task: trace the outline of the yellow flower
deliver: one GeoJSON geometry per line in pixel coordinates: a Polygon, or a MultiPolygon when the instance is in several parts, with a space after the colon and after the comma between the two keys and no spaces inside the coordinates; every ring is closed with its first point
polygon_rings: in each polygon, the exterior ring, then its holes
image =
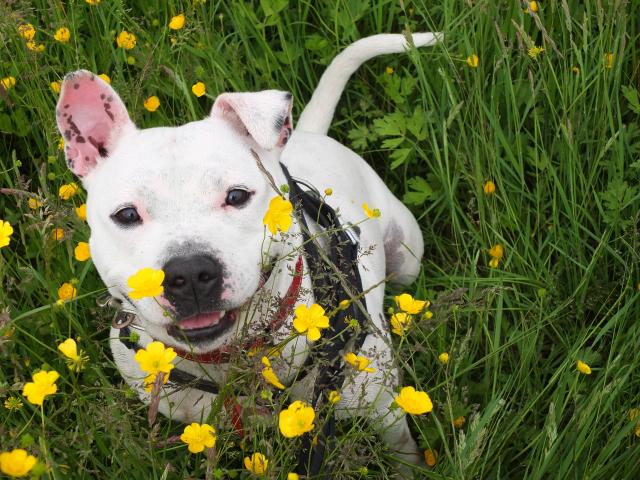
{"type": "Polygon", "coordinates": [[[436,465],[437,459],[437,451],[428,449],[430,450],[424,450],[424,456],[425,462],[427,466],[432,467],[436,465]]]}
{"type": "Polygon", "coordinates": [[[417,391],[412,387],[402,387],[399,395],[395,397],[395,401],[406,413],[413,414],[422,414],[430,412],[433,410],[433,405],[430,398],[426,392],[417,391]]]}
{"type": "Polygon", "coordinates": [[[101,74],[99,74],[98,77],[102,79],[104,81],[109,84],[111,84],[111,80],[109,76],[107,74],[103,73],[101,74]]]}
{"type": "Polygon", "coordinates": [[[67,27],[62,27],[57,30],[54,35],[54,39],[59,42],[61,43],[65,43],[69,42],[70,38],[70,31],[67,27]]]}
{"type": "Polygon", "coordinates": [[[11,238],[12,233],[13,235],[14,230],[10,223],[6,221],[0,220],[0,248],[4,247],[9,245],[11,238]]]}
{"type": "Polygon", "coordinates": [[[412,324],[412,316],[404,312],[399,312],[392,315],[390,320],[391,324],[391,331],[399,336],[404,336],[412,324]]]}
{"type": "Polygon", "coordinates": [[[583,362],[579,359],[577,362],[577,368],[579,372],[586,375],[590,375],[592,372],[591,367],[587,364],[583,362]]]}
{"type": "Polygon", "coordinates": [[[362,204],[362,207],[365,213],[368,218],[377,218],[381,216],[381,214],[380,210],[376,208],[372,210],[366,202],[362,204]]]}
{"type": "Polygon", "coordinates": [[[256,475],[262,475],[267,472],[269,462],[265,456],[261,453],[257,452],[250,457],[244,457],[244,465],[247,470],[256,475]]]}
{"type": "Polygon", "coordinates": [[[351,303],[351,301],[346,299],[345,300],[341,300],[338,305],[338,308],[341,310],[346,310],[349,306],[351,303]]]}
{"type": "Polygon", "coordinates": [[[284,437],[293,438],[302,435],[307,432],[311,431],[314,427],[315,412],[313,408],[301,401],[295,401],[286,409],[281,411],[279,415],[279,428],[284,437]]]}
{"type": "Polygon", "coordinates": [[[33,25],[29,23],[25,24],[23,24],[19,25],[17,29],[21,37],[28,41],[32,41],[35,36],[36,31],[33,25]]]}
{"type": "Polygon", "coordinates": [[[533,59],[535,60],[541,53],[545,51],[544,47],[539,47],[535,45],[532,45],[528,50],[528,56],[533,59]]]}
{"type": "Polygon", "coordinates": [[[21,400],[17,397],[11,396],[6,399],[4,403],[4,406],[7,410],[12,411],[16,411],[22,408],[23,404],[21,400]]]}
{"type": "Polygon", "coordinates": [[[84,369],[84,365],[88,360],[88,358],[82,351],[78,352],[76,341],[70,338],[58,345],[58,349],[67,359],[67,364],[69,369],[73,371],[79,372],[84,369]]]}
{"type": "Polygon", "coordinates": [[[169,28],[173,30],[178,30],[183,28],[185,23],[185,15],[183,14],[179,14],[179,15],[172,17],[169,23],[169,28]]]}
{"type": "Polygon", "coordinates": [[[58,81],[54,81],[50,83],[50,87],[53,92],[57,94],[58,93],[60,93],[61,89],[61,83],[58,81]]]}
{"type": "Polygon", "coordinates": [[[5,90],[8,90],[16,85],[16,81],[15,77],[11,76],[7,76],[9,77],[2,78],[0,81],[5,90]]]}
{"type": "Polygon", "coordinates": [[[496,192],[496,186],[494,182],[490,180],[489,180],[485,182],[483,186],[483,190],[486,195],[490,195],[496,192]]]}
{"type": "Polygon", "coordinates": [[[77,246],[75,247],[74,252],[76,260],[82,262],[86,261],[91,257],[89,244],[86,242],[78,242],[77,246]]]}
{"type": "Polygon", "coordinates": [[[28,41],[26,44],[27,48],[32,51],[36,52],[40,52],[44,51],[45,47],[43,44],[38,44],[37,45],[35,41],[28,41]]]}
{"type": "Polygon", "coordinates": [[[388,75],[392,75],[394,72],[395,71],[393,67],[389,66],[387,66],[385,70],[388,75]]]}
{"type": "Polygon", "coordinates": [[[152,388],[158,374],[163,374],[163,383],[167,383],[170,371],[175,367],[171,362],[177,355],[172,347],[166,348],[162,342],[154,341],[147,345],[146,349],[139,349],[136,353],[134,358],[138,363],[141,370],[145,371],[148,375],[145,379],[145,390],[149,392],[152,388]]]}
{"type": "Polygon", "coordinates": [[[528,13],[529,11],[534,13],[538,12],[538,3],[535,1],[532,1],[528,2],[528,8],[523,10],[525,12],[523,13],[528,13]]]}
{"type": "Polygon", "coordinates": [[[96,5],[100,4],[101,0],[85,0],[87,4],[92,5],[96,5]]]}
{"type": "Polygon", "coordinates": [[[477,68],[479,64],[479,58],[476,54],[472,54],[466,58],[466,62],[469,67],[473,68],[477,68]]]}
{"type": "Polygon", "coordinates": [[[455,418],[452,423],[455,428],[461,428],[465,425],[466,421],[466,419],[464,416],[460,416],[456,418],[455,418]]]}
{"type": "Polygon", "coordinates": [[[291,472],[287,474],[287,480],[299,480],[299,476],[297,473],[291,472]]]}
{"type": "Polygon", "coordinates": [[[320,329],[324,329],[329,327],[329,321],[328,317],[324,315],[325,311],[320,305],[315,303],[309,308],[305,305],[299,305],[295,310],[295,317],[293,321],[294,328],[300,333],[306,333],[307,338],[311,341],[317,341],[321,336],[320,329]]]}
{"type": "Polygon", "coordinates": [[[61,241],[64,240],[65,231],[61,228],[55,228],[52,232],[52,238],[57,241],[61,241]]]}
{"type": "Polygon", "coordinates": [[[604,55],[604,59],[605,67],[609,69],[610,69],[613,67],[615,55],[612,53],[607,53],[604,55]]]}
{"type": "Polygon", "coordinates": [[[63,137],[60,137],[57,147],[59,150],[63,150],[65,145],[65,142],[63,137]]]}
{"type": "Polygon", "coordinates": [[[62,284],[58,290],[58,296],[61,301],[68,301],[74,299],[77,295],[77,289],[70,283],[66,282],[62,284]]]}
{"type": "Polygon", "coordinates": [[[492,258],[489,263],[490,268],[498,268],[500,262],[504,254],[504,249],[501,244],[496,244],[489,249],[488,253],[492,258]]]}
{"type": "Polygon", "coordinates": [[[84,203],[79,206],[80,207],[75,208],[76,215],[81,219],[81,220],[86,221],[86,204],[84,203]]]}
{"type": "Polygon", "coordinates": [[[136,45],[136,36],[132,33],[125,31],[123,31],[117,36],[116,41],[118,48],[122,48],[128,50],[133,49],[136,45]]]}
{"type": "Polygon", "coordinates": [[[128,278],[127,284],[132,290],[129,294],[131,298],[136,300],[147,297],[152,297],[160,295],[164,290],[162,285],[165,275],[164,271],[160,270],[156,270],[149,268],[144,268],[128,278]]]}
{"type": "Polygon", "coordinates": [[[28,454],[26,450],[22,449],[15,449],[10,452],[4,452],[0,453],[0,472],[11,477],[22,477],[27,475],[32,470],[35,465],[37,460],[34,456],[28,454]]]}
{"type": "Polygon", "coordinates": [[[333,192],[332,188],[327,188],[324,190],[324,194],[327,196],[331,196],[333,193],[333,192]]]}
{"type": "Polygon", "coordinates": [[[573,66],[571,70],[572,70],[572,72],[576,74],[576,75],[580,73],[580,71],[579,67],[575,66],[573,66]]]}
{"type": "Polygon", "coordinates": [[[329,392],[328,399],[330,403],[334,404],[338,403],[341,399],[341,396],[337,390],[333,390],[329,392]]]}
{"type": "Polygon", "coordinates": [[[283,233],[288,231],[292,223],[292,218],[293,206],[289,200],[286,200],[280,196],[273,197],[269,203],[269,207],[263,218],[263,222],[267,227],[270,232],[275,235],[279,229],[283,233]]]}
{"type": "Polygon", "coordinates": [[[438,360],[443,364],[447,364],[449,361],[449,355],[447,352],[443,352],[438,356],[438,360]]]}
{"type": "Polygon", "coordinates": [[[198,82],[193,85],[191,89],[193,93],[195,96],[199,97],[203,96],[206,92],[206,87],[204,83],[202,82],[198,82]]]}
{"type": "Polygon", "coordinates": [[[375,369],[368,367],[370,360],[363,356],[356,356],[354,352],[349,352],[344,356],[344,360],[351,365],[356,368],[360,371],[368,372],[370,373],[375,371],[375,369]]]}
{"type": "Polygon", "coordinates": [[[144,107],[150,112],[154,112],[159,108],[160,104],[159,98],[158,97],[154,95],[155,96],[151,96],[144,101],[144,107]]]}
{"type": "Polygon", "coordinates": [[[416,300],[409,294],[405,293],[398,296],[395,296],[394,299],[398,307],[401,310],[409,314],[417,314],[421,312],[424,308],[428,308],[430,305],[430,301],[424,301],[416,300]]]}
{"type": "Polygon", "coordinates": [[[186,426],[180,438],[182,441],[188,445],[188,450],[192,453],[197,453],[202,452],[205,448],[213,448],[216,442],[215,430],[212,426],[207,424],[191,423],[191,425],[186,426]]]}
{"type": "Polygon", "coordinates": [[[42,370],[32,375],[32,381],[25,384],[22,394],[26,397],[29,402],[36,405],[42,405],[45,397],[49,395],[54,394],[57,390],[57,386],[55,383],[60,376],[56,370],[48,371],[42,370]]]}
{"type": "Polygon", "coordinates": [[[262,364],[265,366],[261,373],[267,382],[279,389],[284,389],[285,387],[279,380],[272,367],[269,359],[264,355],[261,360],[262,364]]]}
{"type": "Polygon", "coordinates": [[[79,192],[79,187],[75,182],[71,182],[73,183],[62,185],[59,190],[58,194],[60,198],[64,200],[68,200],[74,196],[79,192]]]}
{"type": "Polygon", "coordinates": [[[77,360],[79,357],[77,350],[77,345],[74,339],[70,338],[58,345],[58,350],[63,353],[63,355],[69,359],[73,360],[77,360]]]}

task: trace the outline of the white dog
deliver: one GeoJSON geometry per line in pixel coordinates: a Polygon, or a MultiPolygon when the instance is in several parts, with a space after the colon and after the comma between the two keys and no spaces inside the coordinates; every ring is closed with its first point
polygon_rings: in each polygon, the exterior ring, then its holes
{"type": "MultiPolygon", "coordinates": [[[[403,51],[407,47],[403,35],[376,35],[354,43],[337,56],[325,72],[315,93],[292,132],[292,94],[274,90],[251,93],[223,93],[216,98],[209,118],[177,127],[137,129],[116,92],[98,77],[84,70],[68,74],[65,79],[56,112],[58,126],[66,141],[65,151],[69,167],[81,180],[88,193],[87,219],[91,229],[90,248],[93,260],[111,295],[119,300],[133,322],[126,330],[136,332],[135,346],[114,327],[110,347],[121,374],[145,402],[150,400],[142,385],[145,374],[134,360],[135,350],[157,340],[181,352],[159,402],[160,413],[187,422],[205,419],[217,397],[210,385],[225,388],[232,370],[231,351],[254,348],[267,330],[270,346],[283,342],[280,358],[272,359],[275,373],[285,385],[292,385],[308,356],[311,344],[304,335],[292,335],[293,305],[315,303],[299,216],[287,233],[272,234],[264,228],[263,218],[276,189],[288,183],[282,164],[292,175],[321,192],[330,187],[334,193],[325,200],[337,212],[342,226],[359,225],[349,230],[359,243],[359,270],[369,319],[357,354],[370,358],[373,372],[359,371],[346,364],[337,411],[340,416],[366,415],[379,428],[384,441],[405,460],[418,464],[420,456],[403,414],[390,408],[399,383],[383,307],[384,279],[407,285],[417,277],[423,250],[422,232],[412,215],[361,157],[325,135],[348,78],[362,63],[373,56],[403,51]],[[134,301],[128,296],[127,279],[145,266],[165,271],[163,295],[134,301]],[[381,211],[381,217],[366,219],[362,206],[365,202],[381,211]]],[[[416,47],[436,43],[438,35],[421,33],[412,35],[416,47]]],[[[322,233],[314,218],[305,218],[312,235],[322,233]]],[[[329,312],[338,305],[321,305],[329,312]]],[[[356,298],[352,304],[364,305],[356,298]]]]}

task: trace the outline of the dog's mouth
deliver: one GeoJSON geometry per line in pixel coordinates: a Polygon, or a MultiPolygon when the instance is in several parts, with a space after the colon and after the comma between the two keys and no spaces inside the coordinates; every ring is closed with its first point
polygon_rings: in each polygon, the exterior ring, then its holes
{"type": "Polygon", "coordinates": [[[194,315],[180,320],[167,328],[167,332],[176,339],[193,343],[199,343],[214,339],[225,331],[234,324],[238,309],[227,311],[217,311],[194,315]]]}
{"type": "MultiPolygon", "coordinates": [[[[167,328],[167,333],[176,339],[190,343],[200,343],[213,340],[224,332],[235,323],[237,317],[243,306],[227,311],[222,310],[196,314],[179,320],[167,328]]],[[[261,274],[259,285],[255,294],[247,301],[249,302],[262,288],[271,275],[272,269],[269,269],[261,274]]]]}

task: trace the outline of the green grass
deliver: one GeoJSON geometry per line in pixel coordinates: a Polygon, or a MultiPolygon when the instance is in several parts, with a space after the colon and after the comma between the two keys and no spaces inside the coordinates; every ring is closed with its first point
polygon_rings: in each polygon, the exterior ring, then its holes
{"type": "MultiPolygon", "coordinates": [[[[161,444],[183,427],[164,418],[149,429],[145,408],[123,384],[110,358],[107,335],[112,313],[96,308],[95,299],[104,289],[92,264],[75,262],[72,248],[89,237],[88,227],[73,213],[85,194],[65,202],[56,197],[59,186],[73,180],[58,149],[51,82],[80,67],[109,75],[138,126],[176,125],[206,116],[216,95],[222,91],[279,88],[294,93],[294,117],[302,110],[326,64],[342,47],[365,35],[404,30],[446,32],[443,45],[371,61],[352,78],[337,112],[330,134],[362,155],[413,210],[423,228],[426,250],[421,277],[408,291],[434,302],[434,319],[422,322],[399,346],[398,359],[405,368],[405,382],[427,390],[435,404],[434,413],[410,420],[422,447],[438,451],[437,466],[418,474],[419,478],[638,479],[640,445],[628,410],[640,407],[640,306],[639,302],[640,108],[638,100],[639,2],[541,1],[537,18],[523,12],[518,1],[365,2],[360,0],[301,2],[266,0],[259,2],[119,2],[103,0],[100,5],[33,0],[0,4],[0,77],[15,76],[16,86],[0,94],[0,187],[0,217],[16,228],[9,246],[0,250],[0,402],[18,396],[33,372],[47,366],[62,372],[57,395],[46,400],[42,411],[27,402],[17,412],[0,408],[0,451],[22,446],[38,457],[48,478],[203,478],[207,457],[188,455],[181,443],[161,444]],[[82,374],[69,373],[55,346],[68,337],[77,337],[91,360],[82,374]],[[47,50],[37,54],[27,50],[15,27],[22,22],[32,22],[47,50]],[[55,308],[58,286],[72,279],[78,284],[78,300],[55,308]],[[127,52],[116,48],[114,38],[123,28],[136,34],[139,45],[127,52]],[[488,249],[499,242],[506,251],[498,269],[489,269],[488,249]],[[166,28],[170,16],[182,12],[187,14],[186,28],[175,33],[166,28]],[[55,29],[64,25],[72,31],[71,43],[62,46],[52,39],[55,29]],[[161,108],[153,114],[143,109],[143,100],[152,94],[160,97],[161,108]],[[199,79],[207,84],[207,96],[197,99],[189,89],[199,79]],[[579,358],[592,366],[592,375],[582,375],[575,369],[579,358]],[[546,49],[535,61],[526,55],[533,43],[546,49]],[[497,186],[496,194],[487,197],[481,187],[490,178],[497,186]],[[64,228],[66,238],[59,243],[50,236],[54,227],[64,228]],[[37,196],[45,205],[30,211],[25,200],[37,196]],[[469,68],[464,59],[475,52],[479,68],[469,68]],[[436,357],[447,350],[451,361],[443,367],[436,357]],[[461,429],[453,426],[454,418],[467,418],[461,429]],[[605,54],[614,54],[607,69],[605,54]]],[[[271,427],[255,425],[243,441],[227,428],[219,428],[216,474],[242,478],[242,457],[258,449],[268,454],[274,464],[269,478],[285,478],[298,444],[278,438],[271,427]]],[[[356,422],[342,425],[341,446],[349,478],[386,478],[389,471],[385,449],[371,431],[356,422]]]]}

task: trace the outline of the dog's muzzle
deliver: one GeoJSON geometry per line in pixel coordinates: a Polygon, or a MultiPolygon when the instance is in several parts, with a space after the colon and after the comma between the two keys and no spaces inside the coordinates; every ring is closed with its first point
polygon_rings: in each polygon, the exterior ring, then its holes
{"type": "Polygon", "coordinates": [[[224,271],[222,264],[212,256],[202,254],[174,257],[165,264],[163,268],[165,273],[164,290],[164,296],[170,302],[175,314],[175,324],[168,328],[168,333],[178,339],[195,342],[214,339],[235,322],[235,311],[220,310],[224,271]]]}

